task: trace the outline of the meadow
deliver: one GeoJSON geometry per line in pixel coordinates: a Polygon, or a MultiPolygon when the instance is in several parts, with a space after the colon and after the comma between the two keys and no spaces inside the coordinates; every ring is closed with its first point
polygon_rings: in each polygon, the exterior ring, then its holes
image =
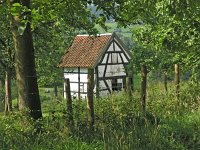
{"type": "Polygon", "coordinates": [[[124,91],[114,93],[110,96],[95,100],[95,126],[92,132],[89,127],[86,100],[79,101],[75,100],[73,102],[73,111],[74,125],[70,126],[67,120],[66,109],[66,102],[62,97],[61,88],[59,97],[53,97],[53,91],[50,89],[50,93],[46,93],[44,88],[40,89],[42,103],[43,119],[36,122],[31,121],[30,119],[20,114],[16,111],[10,114],[6,114],[1,113],[0,118],[0,149],[5,150],[12,149],[16,150],[26,149],[37,150],[48,149],[91,150],[99,150],[103,149],[114,150],[162,150],[169,149],[182,150],[191,149],[196,150],[200,148],[200,103],[199,88],[193,84],[186,83],[182,83],[181,90],[180,99],[177,101],[174,91],[173,83],[169,84],[169,91],[165,93],[163,84],[155,81],[148,84],[147,108],[147,112],[145,116],[142,112],[140,101],[140,94],[139,85],[135,89],[132,97],[130,99],[124,91]]]}

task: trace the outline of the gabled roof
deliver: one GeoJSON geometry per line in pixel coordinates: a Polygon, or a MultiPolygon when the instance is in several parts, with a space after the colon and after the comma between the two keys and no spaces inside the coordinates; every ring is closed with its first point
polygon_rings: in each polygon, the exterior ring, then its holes
{"type": "Polygon", "coordinates": [[[71,45],[67,51],[63,56],[59,65],[57,66],[60,67],[73,68],[77,67],[86,68],[94,68],[105,51],[105,50],[109,45],[113,38],[113,36],[117,36],[116,35],[115,33],[111,34],[101,34],[98,36],[81,35],[77,35],[74,39],[71,45]]]}

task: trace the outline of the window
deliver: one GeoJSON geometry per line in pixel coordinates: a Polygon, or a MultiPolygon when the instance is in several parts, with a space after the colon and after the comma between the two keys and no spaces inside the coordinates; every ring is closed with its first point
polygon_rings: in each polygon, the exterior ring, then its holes
{"type": "Polygon", "coordinates": [[[120,83],[119,84],[118,79],[112,79],[112,91],[118,91],[122,89],[122,83],[120,83]]]}

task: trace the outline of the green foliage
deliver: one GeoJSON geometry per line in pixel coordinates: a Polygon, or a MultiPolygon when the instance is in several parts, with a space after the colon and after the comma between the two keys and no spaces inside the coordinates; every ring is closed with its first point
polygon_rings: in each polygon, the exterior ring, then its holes
{"type": "Polygon", "coordinates": [[[34,122],[24,117],[19,114],[12,114],[14,115],[8,117],[6,116],[1,116],[0,121],[1,121],[0,132],[1,130],[0,137],[0,145],[1,149],[14,149],[18,150],[23,149],[83,149],[93,149],[99,145],[94,145],[90,144],[90,145],[86,143],[81,141],[77,141],[72,138],[69,137],[69,132],[67,128],[62,126],[62,127],[58,129],[54,126],[53,122],[49,123],[45,122],[45,126],[41,127],[42,132],[38,133],[36,132],[38,132],[35,127],[45,121],[34,122]]]}
{"type": "Polygon", "coordinates": [[[192,1],[193,0],[172,1],[164,0],[151,0],[153,1],[140,0],[132,1],[128,0],[118,1],[118,0],[102,2],[97,0],[93,3],[99,6],[106,14],[113,17],[117,23],[125,27],[136,24],[146,28],[140,34],[139,38],[137,37],[139,45],[144,47],[148,46],[148,49],[154,51],[159,58],[160,62],[154,64],[160,64],[153,67],[157,67],[166,71],[172,63],[181,63],[185,66],[189,66],[193,69],[199,68],[199,35],[200,23],[199,19],[200,13],[200,1],[196,0],[192,1]]]}
{"type": "Polygon", "coordinates": [[[9,20],[8,10],[9,10],[7,5],[3,4],[1,5],[0,6],[0,14],[1,12],[0,22],[1,26],[0,27],[0,63],[1,67],[3,67],[4,71],[6,67],[12,67],[13,63],[14,54],[13,51],[13,43],[11,39],[11,34],[9,20]],[[5,65],[2,65],[3,64],[5,65]]]}
{"type": "Polygon", "coordinates": [[[63,25],[53,25],[52,27],[44,26],[34,32],[34,36],[36,61],[36,65],[37,71],[39,78],[38,77],[39,85],[42,86],[52,86],[61,84],[62,80],[63,72],[61,71],[64,71],[56,66],[60,63],[59,62],[61,57],[66,50],[66,49],[69,45],[70,44],[74,34],[74,32],[69,29],[65,30],[67,29],[61,26],[63,25]]]}
{"type": "Polygon", "coordinates": [[[140,94],[137,90],[131,99],[128,99],[126,92],[114,93],[111,96],[96,100],[95,101],[95,130],[90,132],[89,124],[87,120],[87,105],[85,100],[78,101],[74,100],[73,103],[73,113],[75,124],[74,128],[68,127],[66,119],[66,102],[60,97],[56,99],[49,93],[45,94],[42,90],[42,106],[44,119],[38,122],[34,122],[20,114],[15,113],[11,115],[5,116],[1,114],[0,119],[1,124],[0,127],[0,148],[3,149],[165,149],[197,149],[200,145],[199,134],[200,130],[199,126],[200,122],[199,101],[200,103],[199,94],[200,89],[196,87],[191,88],[192,85],[185,84],[180,94],[180,101],[177,101],[173,92],[173,86],[170,84],[168,93],[162,91],[164,87],[159,82],[154,82],[148,85],[147,110],[146,116],[144,117],[140,107],[140,94]],[[39,128],[41,132],[37,132],[39,128]]]}

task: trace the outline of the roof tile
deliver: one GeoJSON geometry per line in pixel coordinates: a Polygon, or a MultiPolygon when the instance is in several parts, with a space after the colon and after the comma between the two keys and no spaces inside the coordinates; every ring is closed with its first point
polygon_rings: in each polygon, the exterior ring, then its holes
{"type": "Polygon", "coordinates": [[[112,35],[110,33],[109,35],[91,36],[76,36],[73,41],[72,44],[62,58],[61,63],[57,66],[62,67],[78,67],[89,68],[93,67],[98,60],[98,59],[101,55],[104,48],[107,44],[111,38],[112,35]]]}

